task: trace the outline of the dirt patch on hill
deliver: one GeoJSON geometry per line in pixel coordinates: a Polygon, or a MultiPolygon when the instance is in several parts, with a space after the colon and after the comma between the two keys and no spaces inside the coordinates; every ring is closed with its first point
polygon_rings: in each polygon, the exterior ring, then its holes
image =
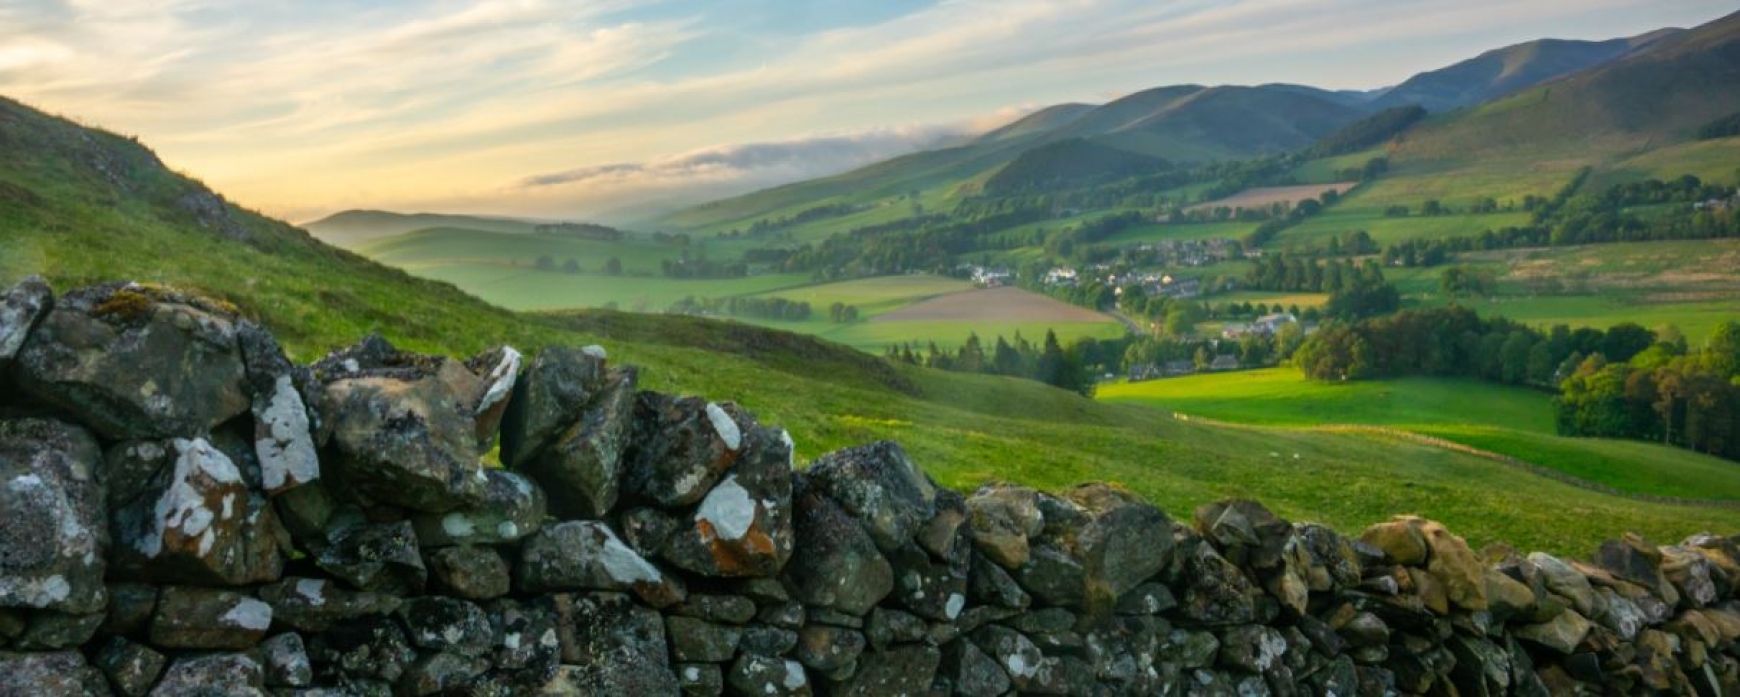
{"type": "Polygon", "coordinates": [[[1018,288],[1005,287],[958,292],[936,297],[872,318],[871,322],[925,321],[1041,322],[1102,322],[1111,320],[1105,315],[1018,288]]]}
{"type": "Polygon", "coordinates": [[[1311,198],[1319,198],[1325,191],[1334,190],[1339,194],[1344,194],[1355,186],[1358,182],[1341,182],[1330,184],[1319,184],[1273,187],[1261,187],[1248,189],[1228,197],[1188,207],[1186,210],[1209,210],[1220,207],[1237,208],[1264,208],[1276,203],[1292,203],[1311,198]]]}

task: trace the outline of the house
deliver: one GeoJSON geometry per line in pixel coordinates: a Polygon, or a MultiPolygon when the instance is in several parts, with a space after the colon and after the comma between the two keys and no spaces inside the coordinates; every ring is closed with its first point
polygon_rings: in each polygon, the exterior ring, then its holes
{"type": "Polygon", "coordinates": [[[1187,375],[1195,372],[1194,364],[1189,360],[1180,359],[1165,362],[1161,368],[1162,374],[1167,377],[1187,375]]]}
{"type": "Polygon", "coordinates": [[[1224,339],[1236,340],[1252,332],[1251,326],[1247,324],[1229,322],[1223,324],[1221,335],[1224,339]]]}
{"type": "Polygon", "coordinates": [[[1073,287],[1077,283],[1078,275],[1074,268],[1062,267],[1052,269],[1045,274],[1044,281],[1045,285],[1050,286],[1069,286],[1073,287]]]}
{"type": "Polygon", "coordinates": [[[1251,325],[1250,332],[1268,336],[1273,335],[1282,325],[1297,322],[1297,318],[1293,314],[1284,312],[1265,315],[1259,318],[1251,325]]]}
{"type": "Polygon", "coordinates": [[[1160,367],[1151,363],[1131,365],[1128,380],[1130,382],[1139,382],[1154,379],[1163,376],[1160,367]]]}
{"type": "Polygon", "coordinates": [[[1237,357],[1230,355],[1224,354],[1216,357],[1208,367],[1209,371],[1229,371],[1239,369],[1239,361],[1237,357]]]}

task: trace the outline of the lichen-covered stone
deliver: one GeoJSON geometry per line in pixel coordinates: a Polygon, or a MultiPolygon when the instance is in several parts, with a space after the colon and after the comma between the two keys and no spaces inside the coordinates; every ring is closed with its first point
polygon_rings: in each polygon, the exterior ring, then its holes
{"type": "Polygon", "coordinates": [[[1181,581],[1185,586],[1178,611],[1183,619],[1200,626],[1222,626],[1253,623],[1258,619],[1257,590],[1241,569],[1220,556],[1208,543],[1196,543],[1192,549],[1182,550],[1183,558],[1181,581]]]}
{"type": "Polygon", "coordinates": [[[276,580],[284,565],[278,544],[276,515],[267,500],[250,490],[235,462],[206,439],[174,439],[167,441],[135,441],[115,446],[108,455],[107,471],[118,474],[111,484],[134,495],[116,508],[112,517],[115,543],[112,557],[117,573],[139,580],[208,585],[238,585],[276,580]]]}
{"type": "Polygon", "coordinates": [[[0,511],[4,511],[5,523],[0,525],[0,607],[25,607],[84,613],[101,610],[106,600],[104,581],[109,538],[104,509],[106,496],[98,472],[102,458],[95,440],[83,430],[54,420],[0,420],[0,511]]]}
{"type": "Polygon", "coordinates": [[[249,408],[250,402],[232,313],[212,302],[160,289],[127,284],[113,284],[72,291],[60,297],[38,321],[15,356],[18,387],[44,401],[81,416],[81,421],[107,439],[186,437],[199,435],[249,408]]]}
{"type": "Polygon", "coordinates": [[[89,642],[103,623],[106,617],[103,613],[74,614],[49,610],[38,610],[31,613],[29,621],[24,630],[13,642],[14,648],[29,650],[54,650],[77,647],[89,642]]]}
{"type": "Polygon", "coordinates": [[[435,589],[441,593],[472,600],[490,599],[507,595],[511,589],[511,576],[509,567],[499,552],[490,547],[459,546],[439,548],[427,551],[425,562],[435,589]]]}
{"type": "Polygon", "coordinates": [[[1282,659],[1288,647],[1286,639],[1277,631],[1269,627],[1256,625],[1244,625],[1227,629],[1221,636],[1218,661],[1221,666],[1250,674],[1264,674],[1284,665],[1282,659]]]}
{"type": "Polygon", "coordinates": [[[708,621],[742,625],[754,619],[757,613],[757,608],[754,602],[747,598],[734,595],[690,594],[683,603],[668,609],[671,614],[708,621]]]}
{"type": "Polygon", "coordinates": [[[1566,610],[1547,622],[1519,627],[1512,632],[1516,637],[1553,650],[1563,654],[1570,654],[1583,640],[1589,633],[1593,625],[1579,613],[1573,610],[1566,610]]]}
{"type": "Polygon", "coordinates": [[[801,664],[794,660],[750,654],[740,654],[733,664],[727,678],[727,683],[737,694],[750,695],[763,695],[769,697],[806,697],[813,694],[809,678],[801,664]]]}
{"type": "Polygon", "coordinates": [[[742,428],[734,417],[735,406],[718,404],[694,397],[676,398],[657,393],[644,392],[639,395],[635,410],[635,438],[637,446],[622,483],[627,492],[666,508],[679,508],[697,503],[738,459],[743,443],[742,428]]]}
{"type": "Polygon", "coordinates": [[[662,558],[681,569],[706,576],[735,577],[767,577],[779,573],[791,555],[793,544],[791,446],[783,431],[762,426],[747,414],[733,413],[742,435],[738,460],[729,472],[708,492],[691,514],[672,520],[671,528],[660,547],[662,558]]]}
{"type": "Polygon", "coordinates": [[[927,693],[934,679],[941,660],[941,652],[937,647],[919,644],[897,646],[884,651],[869,651],[860,656],[857,669],[849,680],[833,686],[831,694],[854,697],[875,697],[885,695],[918,695],[927,693]]]}
{"type": "Polygon", "coordinates": [[[302,577],[293,577],[259,588],[257,592],[259,599],[271,606],[274,621],[297,631],[319,633],[363,618],[386,616],[396,611],[402,602],[397,596],[380,593],[352,591],[328,580],[302,577]]]}
{"type": "Polygon", "coordinates": [[[867,642],[863,633],[855,629],[823,624],[808,624],[798,631],[799,640],[795,655],[800,663],[823,674],[833,673],[853,664],[866,647],[867,642]]]}
{"type": "Polygon", "coordinates": [[[95,664],[108,678],[115,690],[125,697],[143,697],[157,681],[168,661],[164,655],[148,647],[120,637],[112,637],[94,657],[95,664]]]}
{"type": "Polygon", "coordinates": [[[678,616],[666,616],[665,621],[673,658],[679,662],[728,662],[735,654],[742,635],[742,630],[736,626],[713,623],[698,619],[678,616]]]}
{"type": "Polygon", "coordinates": [[[493,675],[496,682],[515,693],[530,692],[551,679],[561,661],[562,645],[556,610],[550,602],[521,603],[510,600],[497,600],[486,603],[496,647],[490,658],[495,669],[493,675]]]}
{"type": "Polygon", "coordinates": [[[1084,596],[1089,606],[1107,608],[1128,591],[1152,577],[1170,563],[1173,544],[1171,522],[1160,510],[1128,491],[1103,484],[1086,484],[1068,492],[1064,495],[1087,515],[1087,522],[1077,530],[1069,547],[1073,556],[1081,560],[1084,572],[1084,596]]]}
{"type": "Polygon", "coordinates": [[[465,366],[481,380],[482,386],[472,410],[475,437],[478,449],[486,451],[494,445],[499,429],[517,383],[523,359],[522,354],[511,346],[501,345],[485,351],[466,360],[465,366]]]}
{"type": "Polygon", "coordinates": [[[623,543],[609,527],[597,521],[569,521],[545,528],[525,541],[516,572],[517,585],[522,592],[532,593],[573,590],[631,591],[654,607],[666,607],[683,600],[687,592],[675,576],[668,575],[623,543]]]}
{"type": "Polygon", "coordinates": [[[311,408],[308,393],[316,388],[309,370],[291,364],[279,345],[263,327],[245,320],[237,323],[237,336],[251,393],[251,412],[254,417],[253,450],[260,466],[262,488],[270,495],[276,495],[318,479],[321,471],[313,431],[318,420],[311,408]]]}
{"type": "Polygon", "coordinates": [[[53,291],[40,276],[30,276],[0,295],[0,369],[5,368],[21,348],[30,331],[41,316],[53,307],[53,291]]]}
{"type": "Polygon", "coordinates": [[[561,642],[564,669],[556,679],[580,691],[575,694],[623,694],[672,695],[678,691],[676,680],[669,667],[667,644],[663,621],[657,612],[634,603],[629,596],[618,593],[591,593],[587,594],[550,596],[561,642]]]}
{"type": "Polygon", "coordinates": [[[895,442],[880,441],[875,443],[830,453],[815,460],[806,472],[809,482],[816,490],[838,502],[845,511],[860,520],[879,549],[887,553],[898,549],[910,541],[920,525],[931,519],[934,513],[935,488],[919,468],[895,442]]]}
{"type": "Polygon", "coordinates": [[[342,623],[308,638],[307,647],[311,661],[324,679],[336,679],[349,685],[361,681],[395,682],[403,676],[419,654],[410,644],[401,626],[391,618],[371,615],[342,623]]]}
{"type": "Polygon", "coordinates": [[[712,697],[722,694],[725,688],[724,673],[720,665],[708,663],[691,663],[674,666],[680,692],[686,697],[712,697]]]}
{"type": "Polygon", "coordinates": [[[510,543],[536,532],[542,525],[547,509],[544,492],[530,480],[519,474],[497,469],[486,469],[487,481],[481,502],[440,513],[422,513],[411,518],[418,542],[425,547],[437,547],[454,545],[484,545],[510,543]]]}
{"type": "Polygon", "coordinates": [[[952,549],[955,558],[940,560],[930,555],[915,542],[911,542],[887,555],[895,575],[895,588],[891,597],[908,610],[926,618],[938,621],[954,621],[966,607],[969,574],[971,562],[969,545],[963,541],[952,549]]]}
{"type": "Polygon", "coordinates": [[[109,585],[109,604],[106,617],[101,629],[102,633],[114,635],[129,635],[143,632],[153,614],[158,595],[158,589],[154,586],[136,583],[117,583],[109,585]]]}
{"type": "MultiPolygon", "coordinates": [[[[589,396],[591,401],[548,437],[529,433],[519,438],[549,441],[528,452],[512,451],[511,459],[504,439],[504,460],[538,482],[548,493],[552,512],[564,519],[602,518],[616,505],[621,491],[623,475],[623,459],[629,448],[635,422],[637,370],[629,368],[610,372],[608,381],[590,387],[572,386],[577,396],[589,396]]],[[[537,424],[527,423],[518,428],[543,428],[537,424]]],[[[526,409],[555,409],[554,404],[526,409]]]]}
{"type": "Polygon", "coordinates": [[[971,636],[972,641],[1003,670],[1017,690],[1027,691],[1053,683],[1056,661],[1043,655],[1038,648],[1025,636],[1013,630],[995,625],[989,625],[976,630],[971,636]]]}
{"type": "Polygon", "coordinates": [[[294,688],[311,686],[314,678],[312,666],[302,637],[294,632],[286,632],[266,639],[259,646],[257,652],[264,671],[265,684],[271,687],[294,688]]]}
{"type": "Polygon", "coordinates": [[[796,535],[794,552],[784,571],[796,598],[808,605],[826,607],[854,615],[862,615],[892,592],[894,583],[892,567],[879,551],[871,537],[859,523],[830,498],[816,491],[801,488],[794,492],[794,528],[796,535]]]}
{"type": "Polygon", "coordinates": [[[149,632],[151,643],[164,648],[217,650],[242,650],[255,646],[264,638],[273,621],[273,610],[270,605],[251,596],[229,590],[176,586],[162,589],[149,632]]]}
{"type": "MultiPolygon", "coordinates": [[[[510,468],[519,468],[552,442],[556,435],[576,421],[585,407],[603,390],[607,375],[602,349],[592,346],[590,350],[568,346],[550,346],[542,349],[529,363],[514,385],[501,424],[501,461],[510,468]]],[[[631,375],[626,381],[632,396],[634,380],[631,375]]]]}
{"type": "Polygon", "coordinates": [[[178,697],[186,695],[224,695],[228,697],[265,697],[264,672],[260,664],[245,653],[219,653],[183,657],[172,663],[163,678],[150,693],[151,697],[178,697]]]}
{"type": "Polygon", "coordinates": [[[416,595],[422,592],[427,581],[427,569],[423,564],[413,526],[407,521],[357,526],[336,535],[330,546],[320,552],[315,559],[320,568],[360,590],[399,595],[416,595]]]}
{"type": "Polygon", "coordinates": [[[971,695],[1003,695],[1012,687],[1009,678],[999,664],[970,641],[958,640],[943,645],[938,674],[952,686],[954,694],[971,695]]]}
{"type": "Polygon", "coordinates": [[[398,609],[397,616],[406,629],[406,636],[413,645],[426,650],[453,653],[470,657],[480,656],[492,646],[492,630],[488,615],[477,605],[460,599],[429,596],[406,600],[398,609]]]}
{"type": "Polygon", "coordinates": [[[1415,525],[1411,523],[1408,517],[1399,517],[1392,520],[1370,526],[1360,536],[1360,540],[1377,548],[1397,564],[1408,565],[1420,565],[1425,563],[1428,550],[1426,542],[1415,525]]]}
{"type": "Polygon", "coordinates": [[[1026,563],[1029,553],[1028,537],[1039,535],[1044,526],[1044,519],[1037,506],[1037,492],[1028,488],[1003,484],[983,486],[967,500],[969,530],[976,548],[988,558],[1006,569],[1015,569],[1026,563]]]}
{"type": "Polygon", "coordinates": [[[400,352],[375,335],[357,345],[326,357],[314,369],[322,381],[321,410],[333,432],[323,475],[337,477],[347,491],[364,500],[398,506],[415,511],[442,512],[481,502],[488,481],[477,455],[475,405],[487,386],[458,360],[400,352]]]}
{"type": "Polygon", "coordinates": [[[72,697],[104,697],[110,694],[102,674],[88,664],[84,656],[76,651],[33,653],[17,653],[0,651],[0,695],[7,697],[34,697],[38,695],[50,695],[72,697]]]}

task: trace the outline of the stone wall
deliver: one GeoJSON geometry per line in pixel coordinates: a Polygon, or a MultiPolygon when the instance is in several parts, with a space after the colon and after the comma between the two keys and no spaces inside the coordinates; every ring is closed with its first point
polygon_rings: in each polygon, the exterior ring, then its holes
{"type": "Polygon", "coordinates": [[[879,442],[826,455],[794,470],[792,436],[732,404],[638,390],[636,369],[611,364],[602,348],[549,347],[530,359],[505,346],[466,360],[406,353],[373,336],[307,367],[291,364],[268,333],[221,304],[159,288],[115,284],[53,296],[43,283],[28,280],[0,299],[0,695],[374,694],[579,695],[1409,694],[1728,693],[1740,686],[1740,556],[1735,539],[1703,535],[1663,548],[1626,536],[1577,561],[1495,547],[1477,552],[1438,523],[1402,516],[1348,538],[1319,525],[1288,523],[1252,501],[1214,502],[1177,521],[1115,485],[1089,484],[1057,494],[993,483],[967,497],[936,486],[896,443],[879,442]],[[499,444],[499,467],[481,463],[499,444]]]}

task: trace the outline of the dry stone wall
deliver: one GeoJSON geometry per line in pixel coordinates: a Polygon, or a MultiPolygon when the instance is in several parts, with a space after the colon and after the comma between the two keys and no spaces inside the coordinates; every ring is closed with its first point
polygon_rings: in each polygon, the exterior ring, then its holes
{"type": "Polygon", "coordinates": [[[1735,539],[1703,534],[1664,548],[1627,535],[1577,561],[1495,547],[1477,552],[1436,522],[1403,516],[1348,537],[1319,525],[1289,523],[1252,501],[1213,502],[1178,521],[1116,486],[1090,483],[1058,494],[993,483],[966,497],[938,486],[892,441],[846,449],[794,469],[792,436],[733,404],[638,390],[636,369],[612,364],[601,347],[548,347],[529,358],[505,346],[466,360],[406,353],[373,336],[306,367],[290,363],[268,333],[222,304],[160,288],[112,284],[55,295],[32,279],[0,299],[0,695],[857,695],[1728,694],[1740,687],[1740,554],[1735,539]],[[499,443],[500,468],[481,461],[499,443]]]}

